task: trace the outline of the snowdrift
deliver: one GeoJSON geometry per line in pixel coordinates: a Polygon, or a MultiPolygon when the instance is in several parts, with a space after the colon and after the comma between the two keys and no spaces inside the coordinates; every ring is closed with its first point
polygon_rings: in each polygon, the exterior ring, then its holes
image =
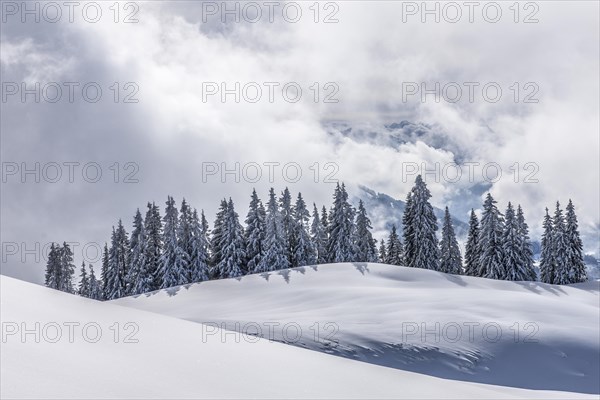
{"type": "MultiPolygon", "coordinates": [[[[452,275],[432,271],[377,264],[348,264],[314,266],[247,276],[243,278],[204,282],[117,300],[112,303],[145,310],[204,324],[209,333],[218,327],[368,363],[448,379],[538,390],[554,390],[593,394],[600,394],[600,310],[599,285],[598,281],[568,286],[549,285],[536,282],[510,282],[452,275]]],[[[290,371],[298,370],[290,365],[290,371]]]]}

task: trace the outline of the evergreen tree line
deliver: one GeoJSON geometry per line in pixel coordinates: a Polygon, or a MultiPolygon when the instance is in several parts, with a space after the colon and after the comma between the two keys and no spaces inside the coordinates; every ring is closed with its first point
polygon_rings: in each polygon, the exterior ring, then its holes
{"type": "MultiPolygon", "coordinates": [[[[316,264],[344,262],[375,262],[504,280],[536,280],[531,243],[523,212],[520,206],[515,210],[510,202],[504,216],[496,206],[496,202],[489,193],[484,203],[481,224],[473,210],[470,217],[464,264],[449,211],[446,206],[439,243],[437,238],[438,222],[429,200],[432,195],[419,175],[406,200],[406,207],[402,219],[403,231],[400,235],[394,225],[387,240],[381,240],[379,250],[371,232],[372,227],[362,200],[356,208],[350,205],[344,184],[336,185],[330,210],[323,206],[320,212],[314,202],[311,214],[301,193],[293,200],[287,187],[278,198],[271,187],[266,206],[253,189],[244,227],[231,199],[222,199],[211,231],[203,211],[199,213],[184,200],[178,209],[173,198],[169,195],[163,218],[156,203],[148,203],[144,218],[139,209],[135,213],[131,236],[120,221],[113,227],[110,246],[105,243],[100,280],[96,279],[92,265],[82,265],[78,293],[85,297],[107,300],[205,280],[238,277],[245,275],[316,264]]],[[[570,200],[565,219],[558,204],[554,218],[545,217],[540,268],[542,282],[562,284],[587,280],[574,208],[570,200]]],[[[67,245],[51,247],[46,276],[46,286],[74,293],[71,281],[74,269],[72,253],[67,245]]]]}

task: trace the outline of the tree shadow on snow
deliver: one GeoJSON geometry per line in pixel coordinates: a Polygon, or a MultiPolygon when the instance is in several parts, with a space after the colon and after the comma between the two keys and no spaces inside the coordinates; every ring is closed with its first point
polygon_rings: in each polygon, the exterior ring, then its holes
{"type": "Polygon", "coordinates": [[[367,263],[356,263],[356,262],[351,264],[363,275],[365,275],[365,273],[370,273],[370,271],[367,263]]]}

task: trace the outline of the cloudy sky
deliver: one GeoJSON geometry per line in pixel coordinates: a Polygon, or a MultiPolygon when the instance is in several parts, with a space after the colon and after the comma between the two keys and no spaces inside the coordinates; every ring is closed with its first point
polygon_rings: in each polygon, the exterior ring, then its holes
{"type": "Polygon", "coordinates": [[[52,241],[76,242],[75,261],[96,261],[97,244],[108,240],[112,226],[121,217],[129,228],[136,207],[144,210],[148,200],[163,204],[170,193],[178,202],[184,197],[213,220],[220,198],[232,196],[243,218],[253,186],[264,199],[270,186],[302,193],[310,203],[329,204],[336,178],[350,186],[364,185],[397,198],[404,198],[414,179],[413,166],[441,169],[427,178],[436,207],[448,204],[457,217],[466,220],[467,209],[483,195],[472,187],[484,183],[504,209],[508,201],[522,204],[535,238],[539,233],[544,207],[574,199],[588,251],[598,252],[600,167],[599,162],[599,4],[594,1],[574,1],[477,3],[472,9],[462,3],[429,2],[425,11],[421,2],[338,1],[334,2],[229,3],[226,11],[220,2],[123,2],[114,8],[113,2],[79,3],[73,10],[61,3],[29,3],[29,14],[19,2],[2,2],[1,47],[2,273],[42,283],[44,262],[35,251],[52,241]],[[389,146],[390,125],[404,120],[428,125],[437,133],[396,146],[389,146]],[[332,126],[367,133],[368,140],[332,133],[332,126]],[[234,170],[239,162],[239,183],[234,172],[221,176],[222,169],[234,170]],[[462,166],[462,176],[455,180],[457,160],[462,166]],[[497,165],[502,175],[494,180],[497,165]]]}

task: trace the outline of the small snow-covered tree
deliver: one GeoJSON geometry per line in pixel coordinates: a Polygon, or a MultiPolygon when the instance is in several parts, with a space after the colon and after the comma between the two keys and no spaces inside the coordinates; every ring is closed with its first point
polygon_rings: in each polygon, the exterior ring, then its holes
{"type": "Polygon", "coordinates": [[[74,293],[73,282],[73,277],[75,270],[74,260],[72,251],[69,245],[65,242],[63,242],[63,246],[59,248],[60,272],[60,278],[58,288],[60,290],[69,293],[74,293]]]}
{"type": "Polygon", "coordinates": [[[529,228],[525,220],[523,211],[520,205],[518,205],[516,217],[520,241],[520,250],[523,273],[523,280],[535,281],[537,277],[534,267],[533,251],[529,235],[529,228]]]}
{"type": "Polygon", "coordinates": [[[52,243],[49,251],[46,269],[45,280],[45,285],[50,288],[56,289],[58,290],[62,278],[61,277],[60,250],[59,246],[56,246],[52,243]]]}
{"type": "Polygon", "coordinates": [[[89,264],[90,273],[89,276],[90,291],[89,296],[92,299],[97,300],[101,300],[103,299],[103,295],[101,286],[101,282],[97,279],[92,264],[89,264]]]}
{"type": "Polygon", "coordinates": [[[310,214],[306,207],[306,203],[299,192],[293,210],[293,234],[292,234],[294,246],[292,256],[292,267],[297,267],[315,264],[317,259],[316,251],[308,231],[310,214]]]}
{"type": "Polygon", "coordinates": [[[541,241],[540,267],[540,280],[545,283],[554,283],[555,271],[555,259],[552,246],[553,232],[552,220],[549,214],[548,208],[546,208],[546,212],[543,223],[543,233],[541,241]]]}
{"type": "Polygon", "coordinates": [[[384,239],[381,239],[380,244],[378,258],[379,256],[379,262],[382,263],[387,263],[387,254],[386,245],[384,239]]]}
{"type": "Polygon", "coordinates": [[[90,281],[88,277],[86,269],[85,262],[82,262],[81,268],[80,271],[80,279],[78,288],[77,292],[80,296],[85,297],[90,297],[90,281]]]}
{"type": "Polygon", "coordinates": [[[462,274],[462,258],[456,237],[448,207],[446,207],[442,229],[440,245],[440,271],[443,272],[453,274],[462,274]]]}
{"type": "Polygon", "coordinates": [[[218,274],[215,268],[222,260],[222,247],[224,243],[224,226],[228,210],[228,203],[224,198],[220,204],[219,210],[217,212],[212,233],[212,237],[210,241],[211,256],[210,271],[211,278],[217,278],[218,274]]]}
{"type": "Polygon", "coordinates": [[[396,227],[397,226],[393,225],[390,233],[385,251],[386,255],[386,259],[385,263],[387,264],[400,266],[404,265],[404,251],[402,243],[397,233],[396,227]]]}
{"type": "Polygon", "coordinates": [[[587,272],[583,257],[583,247],[578,228],[578,223],[573,204],[570,199],[566,209],[566,229],[565,233],[567,245],[566,258],[568,267],[569,265],[569,282],[574,283],[587,281],[587,272]]]}
{"type": "Polygon", "coordinates": [[[177,244],[181,253],[182,270],[183,276],[181,280],[184,283],[191,283],[193,278],[193,272],[191,264],[191,260],[194,249],[194,239],[192,229],[192,210],[184,198],[182,201],[179,214],[179,220],[177,228],[177,244]]]}
{"type": "Polygon", "coordinates": [[[566,234],[566,226],[564,217],[559,202],[557,202],[553,219],[552,251],[554,260],[554,281],[551,283],[558,284],[566,284],[570,283],[569,274],[568,255],[567,257],[568,250],[568,246],[566,234]]]}
{"type": "Polygon", "coordinates": [[[377,256],[376,241],[373,237],[371,231],[372,227],[362,200],[359,200],[358,209],[356,215],[356,219],[354,235],[354,248],[355,250],[354,261],[359,262],[377,262],[377,256]]]}
{"type": "Polygon", "coordinates": [[[180,246],[177,238],[178,226],[178,211],[175,205],[174,199],[169,195],[166,203],[165,216],[163,217],[164,225],[164,235],[163,233],[164,249],[160,260],[159,275],[162,277],[161,288],[167,288],[187,283],[186,277],[188,260],[186,254],[180,246]]]}
{"type": "Polygon", "coordinates": [[[469,221],[469,229],[467,237],[467,242],[465,248],[465,265],[464,274],[470,276],[479,276],[480,268],[479,269],[480,249],[478,244],[480,233],[479,222],[474,210],[472,208],[469,221]]]}
{"type": "Polygon", "coordinates": [[[201,282],[209,279],[209,243],[207,234],[208,226],[203,210],[200,219],[196,209],[193,210],[191,223],[192,245],[190,259],[190,267],[191,273],[190,278],[190,282],[201,282]]]}
{"type": "Polygon", "coordinates": [[[246,256],[248,260],[247,267],[247,273],[253,273],[257,272],[257,267],[264,255],[265,249],[266,223],[266,212],[263,205],[256,192],[256,190],[253,190],[248,213],[245,221],[246,225],[246,256]]]}
{"type": "Polygon", "coordinates": [[[285,255],[285,243],[283,237],[281,223],[281,217],[273,188],[271,188],[269,194],[269,200],[267,204],[266,229],[265,248],[265,254],[258,265],[255,272],[265,272],[289,268],[289,261],[285,255]]]}
{"type": "Polygon", "coordinates": [[[479,266],[480,270],[478,275],[482,277],[494,279],[505,279],[506,273],[503,262],[504,258],[502,244],[502,239],[504,228],[504,221],[503,216],[497,208],[496,203],[492,196],[488,193],[484,202],[481,223],[480,242],[479,240],[480,255],[479,266]]]}
{"type": "Polygon", "coordinates": [[[113,227],[113,234],[111,240],[111,246],[109,251],[108,270],[107,283],[108,291],[106,299],[110,300],[126,296],[127,294],[127,282],[126,280],[130,263],[130,244],[128,235],[120,219],[116,231],[113,227]]]}
{"type": "Polygon", "coordinates": [[[101,269],[101,282],[100,282],[102,293],[102,300],[108,299],[109,287],[108,288],[109,266],[109,255],[108,246],[106,242],[105,243],[103,253],[101,269]]]}
{"type": "Polygon", "coordinates": [[[140,211],[137,209],[134,219],[130,245],[131,249],[130,265],[128,271],[128,275],[126,279],[127,283],[127,294],[132,295],[143,293],[137,291],[138,287],[138,279],[144,279],[145,270],[143,271],[145,236],[143,221],[140,211]]]}
{"type": "Polygon", "coordinates": [[[505,216],[505,224],[502,238],[503,258],[505,273],[504,280],[522,281],[531,280],[532,274],[529,268],[526,264],[526,256],[524,252],[525,248],[523,241],[524,239],[521,232],[522,228],[511,203],[509,201],[505,216]]]}
{"type": "Polygon", "coordinates": [[[161,266],[160,268],[163,248],[163,234],[162,221],[159,207],[154,203],[147,203],[147,210],[145,215],[144,224],[145,241],[143,251],[142,271],[136,282],[137,286],[135,290],[136,293],[144,293],[159,289],[162,283],[161,266]]]}
{"type": "Polygon", "coordinates": [[[286,187],[279,200],[281,219],[281,226],[284,243],[285,244],[284,251],[289,263],[290,267],[294,266],[293,252],[296,245],[296,238],[294,237],[295,231],[295,224],[291,196],[289,189],[286,187]]]}
{"type": "Polygon", "coordinates": [[[404,212],[402,217],[402,221],[404,244],[404,253],[405,265],[409,266],[410,262],[415,259],[415,250],[416,248],[414,242],[413,214],[414,214],[413,208],[412,195],[412,191],[409,191],[406,198],[404,212]]]}
{"type": "Polygon", "coordinates": [[[323,224],[317,208],[313,202],[313,211],[311,227],[311,238],[316,254],[317,259],[315,260],[319,264],[323,264],[327,262],[327,234],[325,229],[325,225],[323,224]]]}
{"type": "Polygon", "coordinates": [[[333,207],[329,215],[328,234],[328,246],[329,262],[335,263],[342,262],[353,262],[354,254],[352,239],[354,215],[354,211],[348,201],[348,196],[344,184],[340,185],[338,183],[334,192],[334,200],[333,207]]]}
{"type": "Polygon", "coordinates": [[[243,228],[239,222],[239,217],[234,208],[234,204],[231,198],[227,204],[227,212],[225,216],[222,234],[221,250],[222,252],[220,261],[215,267],[216,275],[220,278],[233,278],[243,275],[245,260],[245,244],[243,228]]]}
{"type": "Polygon", "coordinates": [[[412,188],[410,197],[407,202],[404,219],[408,225],[403,228],[407,230],[406,242],[409,252],[405,252],[406,263],[409,267],[435,270],[439,270],[439,251],[436,233],[438,228],[437,224],[437,220],[432,207],[429,201],[431,195],[420,174],[416,179],[414,187],[412,188]]]}

